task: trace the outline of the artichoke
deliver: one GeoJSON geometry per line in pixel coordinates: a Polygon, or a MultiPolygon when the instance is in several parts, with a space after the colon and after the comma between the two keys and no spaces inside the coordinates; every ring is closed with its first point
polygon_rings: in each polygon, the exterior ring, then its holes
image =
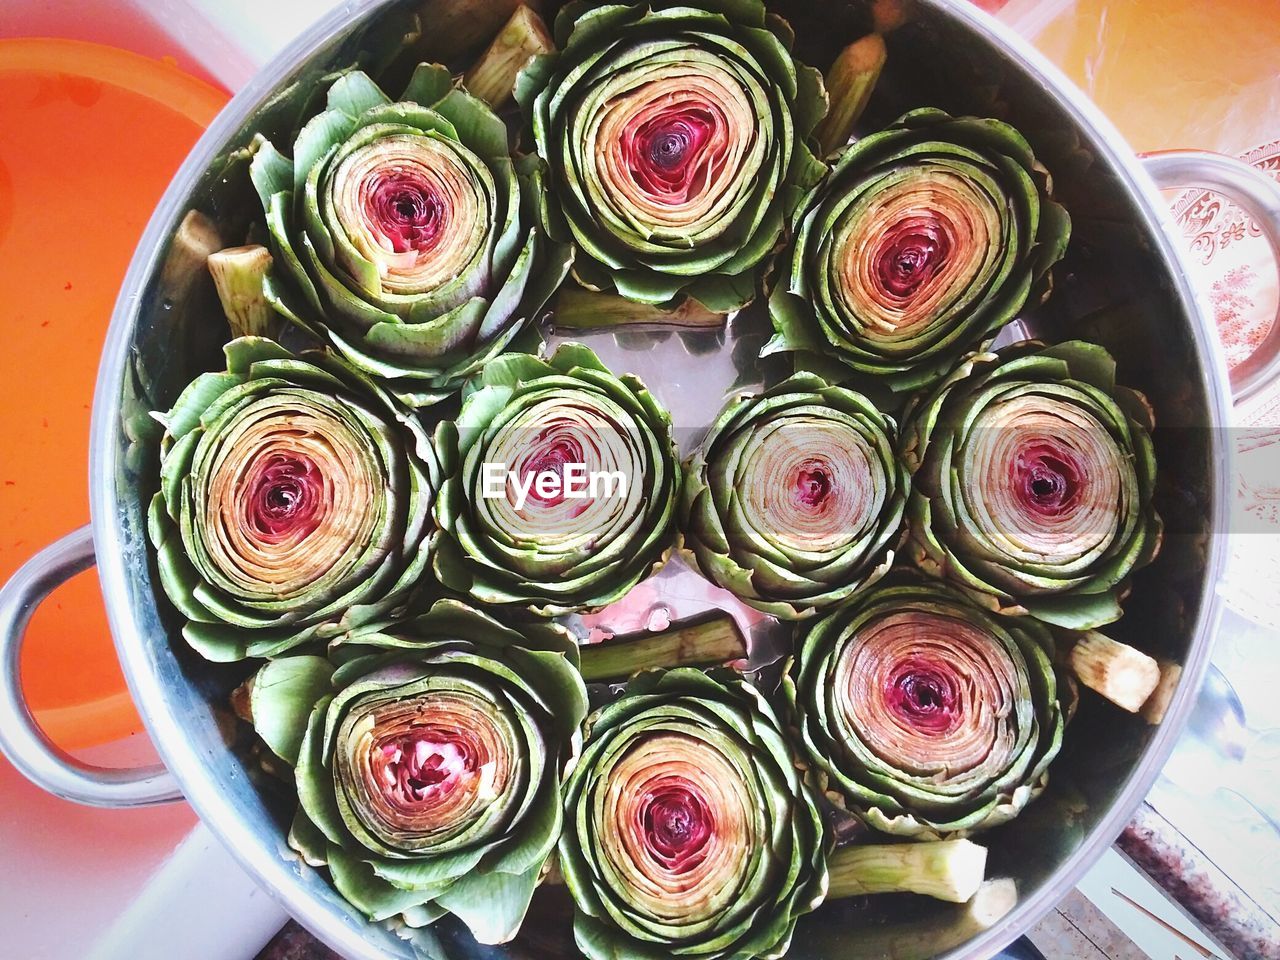
{"type": "Polygon", "coordinates": [[[1035,621],[999,619],[968,603],[958,591],[939,583],[879,585],[801,629],[783,683],[802,747],[828,797],[878,831],[921,839],[959,838],[1013,819],[1046,786],[1048,766],[1058,752],[1066,721],[1074,705],[1074,686],[1055,672],[1049,629],[1035,621]]]}
{"type": "Polygon", "coordinates": [[[591,716],[582,759],[565,785],[566,827],[559,845],[559,865],[575,904],[575,936],[579,949],[590,959],[667,957],[750,958],[784,954],[799,916],[813,909],[825,897],[827,874],[823,822],[814,796],[797,771],[774,712],[756,689],[728,671],[701,672],[685,668],[642,674],[629,684],[624,696],[591,716]]]}
{"type": "Polygon", "coordinates": [[[434,563],[437,578],[446,588],[484,603],[525,607],[544,617],[596,608],[617,600],[664,559],[673,543],[680,473],[668,415],[634,376],[615,377],[587,347],[563,343],[549,360],[513,353],[491,362],[467,389],[458,419],[439,424],[435,442],[447,476],[436,504],[437,534],[434,563]]]}
{"type": "Polygon", "coordinates": [[[1151,437],[1153,414],[1143,395],[1115,384],[1115,362],[1102,346],[1075,340],[1049,347],[1030,340],[994,353],[975,355],[916,407],[904,431],[903,455],[914,476],[909,508],[912,555],[923,571],[952,580],[978,603],[1005,614],[1029,614],[1064,628],[1087,629],[1118,620],[1130,573],[1153,560],[1161,543],[1162,523],[1152,504],[1156,467],[1151,437]]]}
{"type": "Polygon", "coordinates": [[[826,172],[805,142],[826,109],[820,73],[792,59],[790,27],[767,13],[761,0],[653,0],[646,4],[567,3],[553,24],[558,53],[536,57],[517,80],[516,94],[531,125],[537,152],[545,163],[549,195],[543,218],[549,235],[576,244],[575,276],[584,286],[652,304],[672,303],[686,293],[717,313],[736,309],[753,298],[760,276],[802,194],[826,172]]]}
{"type": "Polygon", "coordinates": [[[248,698],[254,727],[274,753],[293,767],[300,805],[288,842],[312,865],[326,865],[338,892],[373,920],[397,919],[410,927],[423,927],[449,912],[462,919],[481,943],[503,943],[515,935],[561,830],[560,788],[579,751],[587,702],[572,638],[560,627],[535,622],[517,631],[455,600],[437,600],[427,613],[399,624],[347,635],[335,647],[333,662],[317,656],[290,656],[268,663],[252,680],[248,698]]]}
{"type": "Polygon", "coordinates": [[[275,262],[264,288],[275,308],[313,336],[330,342],[353,366],[384,380],[404,402],[421,407],[453,394],[465,379],[506,348],[540,310],[567,273],[570,249],[550,242],[534,223],[536,184],[510,159],[506,127],[483,102],[454,87],[445,67],[422,64],[398,103],[394,103],[364,74],[355,70],[339,77],[329,89],[326,109],[308,122],[298,134],[290,161],[261,136],[255,140],[251,174],[265,210],[275,262]]]}
{"type": "Polygon", "coordinates": [[[895,391],[912,391],[941,379],[967,351],[989,339],[1029,301],[1044,299],[1050,287],[1050,267],[1064,255],[1071,223],[1064,209],[1049,198],[1050,180],[1021,134],[1001,121],[954,117],[934,108],[909,112],[889,127],[856,142],[839,155],[829,178],[804,199],[795,218],[795,237],[768,305],[776,333],[762,353],[796,352],[798,365],[818,370],[834,380],[866,377],[895,391]]]}
{"type": "Polygon", "coordinates": [[[315,352],[296,356],[271,340],[243,337],[225,345],[226,372],[204,373],[186,388],[170,411],[155,416],[166,428],[161,444],[160,488],[150,504],[149,525],[162,587],[187,621],[182,635],[203,656],[215,662],[274,656],[310,641],[323,641],[391,613],[408,601],[428,568],[432,505],[442,476],[429,436],[414,416],[367,377],[332,355],[315,352]]]}
{"type": "Polygon", "coordinates": [[[756,608],[784,619],[800,619],[843,600],[888,569],[904,512],[909,479],[895,457],[892,422],[859,393],[830,385],[815,374],[801,373],[759,395],[737,395],[712,424],[699,452],[689,461],[680,505],[686,551],[707,577],[756,608]]]}

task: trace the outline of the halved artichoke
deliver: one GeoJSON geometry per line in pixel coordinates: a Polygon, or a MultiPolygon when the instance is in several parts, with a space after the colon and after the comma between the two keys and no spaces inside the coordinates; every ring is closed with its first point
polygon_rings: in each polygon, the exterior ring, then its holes
{"type": "Polygon", "coordinates": [[[912,555],[922,570],[953,581],[980,604],[1006,614],[1029,614],[1064,628],[1087,629],[1118,620],[1130,573],[1150,562],[1159,550],[1163,526],[1151,502],[1157,469],[1152,442],[1153,414],[1143,395],[1115,383],[1115,362],[1103,347],[1078,340],[1048,346],[1029,340],[994,353],[974,355],[911,412],[904,430],[903,456],[914,477],[909,511],[912,555]]]}
{"type": "Polygon", "coordinates": [[[968,351],[987,341],[1029,301],[1043,300],[1050,288],[1050,267],[1063,256],[1071,230],[1067,212],[1049,198],[1050,179],[1022,135],[1002,121],[950,116],[935,108],[910,111],[890,126],[851,145],[836,159],[831,175],[804,199],[795,218],[796,234],[769,305],[776,334],[762,353],[795,352],[798,366],[816,370],[834,381],[865,377],[896,391],[914,390],[940,380],[968,351]]]}
{"type": "Polygon", "coordinates": [[[225,345],[227,371],[203,374],[188,386],[168,413],[154,415],[166,427],[161,447],[161,485],[149,508],[149,532],[156,549],[160,584],[186,620],[182,635],[204,658],[219,661],[275,656],[310,641],[323,641],[390,614],[409,600],[428,568],[432,505],[441,480],[440,466],[427,433],[415,417],[375,383],[333,355],[316,352],[296,356],[271,340],[243,337],[225,345]]]}
{"type": "Polygon", "coordinates": [[[565,785],[566,828],[559,845],[559,864],[575,904],[575,937],[578,947],[591,959],[664,957],[737,958],[784,954],[799,916],[820,904],[828,886],[823,822],[814,796],[796,769],[775,713],[756,689],[728,671],[699,672],[688,668],[642,674],[631,682],[622,697],[591,716],[582,759],[565,785]]]}
{"type": "Polygon", "coordinates": [[[652,304],[671,303],[688,293],[716,313],[736,309],[754,297],[760,276],[803,192],[826,172],[805,142],[827,107],[820,73],[792,59],[792,31],[758,0],[655,0],[646,4],[566,3],[554,24],[557,53],[536,57],[517,80],[516,94],[531,125],[537,152],[546,163],[549,193],[543,219],[550,236],[575,242],[578,252],[573,273],[584,286],[652,304]]]}
{"type": "Polygon", "coordinates": [[[892,562],[910,482],[894,451],[894,423],[861,394],[831,385],[815,374],[801,373],[757,395],[742,394],[732,399],[713,423],[699,451],[688,461],[680,505],[685,549],[706,576],[756,608],[783,619],[801,619],[837,603],[882,575],[892,562]]]}
{"type": "Polygon", "coordinates": [[[1064,726],[1074,706],[1074,686],[1054,669],[1053,640],[1046,627],[1034,621],[997,618],[967,602],[959,591],[939,583],[877,585],[825,617],[798,628],[796,653],[782,681],[804,752],[828,797],[879,831],[921,839],[960,838],[1012,819],[1046,786],[1049,765],[1060,749],[1064,726]]]}
{"type": "Polygon", "coordinates": [[[251,681],[248,697],[253,726],[275,754],[293,767],[300,805],[288,842],[313,866],[326,865],[338,892],[369,917],[423,927],[448,912],[460,917],[480,943],[502,943],[515,936],[562,828],[561,783],[578,756],[587,704],[585,687],[576,669],[576,644],[565,629],[536,622],[515,630],[459,602],[439,599],[427,613],[404,622],[350,635],[335,645],[332,660],[314,656],[286,657],[267,664],[251,681]]]}
{"type": "Polygon", "coordinates": [[[443,421],[436,430],[436,446],[447,476],[437,503],[436,576],[445,587],[484,603],[523,606],[544,617],[597,608],[617,600],[664,560],[675,539],[675,512],[681,478],[668,415],[635,376],[615,377],[586,346],[563,343],[548,360],[513,353],[492,361],[467,389],[457,421],[443,421]],[[557,488],[536,486],[538,477],[553,477],[557,488]]]}
{"type": "Polygon", "coordinates": [[[511,161],[506,126],[483,102],[456,88],[444,66],[421,64],[399,102],[394,103],[361,71],[346,72],[330,86],[326,109],[301,128],[289,160],[259,135],[250,172],[266,213],[276,263],[264,286],[274,307],[313,336],[329,342],[355,366],[385,381],[405,403],[421,407],[453,394],[462,381],[508,347],[536,315],[565,276],[572,255],[568,247],[550,242],[534,223],[538,186],[511,161]]]}

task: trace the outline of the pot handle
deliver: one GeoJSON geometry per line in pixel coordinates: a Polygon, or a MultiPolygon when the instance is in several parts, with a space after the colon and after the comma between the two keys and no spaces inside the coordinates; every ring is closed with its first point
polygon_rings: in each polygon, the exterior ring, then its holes
{"type": "MultiPolygon", "coordinates": [[[[1143,166],[1159,188],[1168,189],[1199,187],[1215,191],[1239,206],[1261,226],[1280,267],[1280,184],[1244,162],[1222,154],[1195,150],[1171,150],[1141,154],[1143,166]]],[[[1280,316],[1278,316],[1264,341],[1242,362],[1230,372],[1233,398],[1237,404],[1248,399],[1280,375],[1280,316]]]]}
{"type": "Polygon", "coordinates": [[[54,795],[83,804],[102,807],[136,807],[182,799],[182,794],[171,774],[161,765],[127,769],[106,768],[83,763],[59,748],[40,730],[22,693],[20,674],[20,651],[26,629],[36,607],[57,587],[96,562],[91,528],[86,525],[42,549],[15,573],[0,591],[0,749],[26,778],[54,795]]]}

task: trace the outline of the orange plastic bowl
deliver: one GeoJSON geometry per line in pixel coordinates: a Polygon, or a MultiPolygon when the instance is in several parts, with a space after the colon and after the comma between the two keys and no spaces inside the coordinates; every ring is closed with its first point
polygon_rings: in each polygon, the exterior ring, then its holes
{"type": "MultiPolygon", "coordinates": [[[[227,94],[165,63],[112,47],[61,39],[0,39],[0,261],[0,302],[4,305],[0,351],[0,583],[6,580],[39,546],[89,518],[86,478],[91,397],[105,330],[130,257],[159,198],[191,146],[228,99],[227,94]]],[[[94,574],[78,575],[41,606],[30,627],[22,656],[23,683],[41,725],[63,748],[74,749],[110,741],[142,729],[122,678],[94,574]]]]}

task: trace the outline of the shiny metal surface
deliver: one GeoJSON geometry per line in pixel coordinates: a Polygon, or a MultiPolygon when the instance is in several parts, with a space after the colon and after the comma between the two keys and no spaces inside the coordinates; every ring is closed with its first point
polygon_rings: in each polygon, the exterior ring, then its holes
{"type": "Polygon", "coordinates": [[[22,695],[19,658],[26,627],[39,604],[58,586],[94,564],[94,545],[91,527],[85,526],[48,545],[18,570],[0,592],[0,749],[21,773],[43,789],[62,798],[89,805],[105,807],[135,807],[176,800],[183,796],[171,773],[161,765],[131,769],[113,769],[85,764],[58,748],[39,728],[22,695]]]}
{"type": "MultiPolygon", "coordinates": [[[[987,835],[990,876],[1011,879],[1019,896],[1012,910],[980,931],[955,907],[900,898],[832,903],[801,922],[790,956],[808,958],[859,957],[884,934],[931,930],[931,952],[953,959],[987,957],[1055,904],[1113,839],[1150,786],[1187,716],[1202,675],[1219,613],[1215,590],[1224,562],[1230,452],[1225,436],[1228,384],[1208,315],[1198,306],[1164,229],[1165,207],[1122,139],[1058,72],[1014,35],[966,4],[920,0],[914,20],[889,36],[889,63],[866,120],[872,127],[917,104],[1006,118],[1023,130],[1055,178],[1057,191],[1076,221],[1073,240],[1052,300],[1021,318],[1015,329],[1056,338],[1081,336],[1104,343],[1118,356],[1122,380],[1148,392],[1160,417],[1161,503],[1169,531],[1161,561],[1138,576],[1128,613],[1113,633],[1184,664],[1182,681],[1162,726],[1155,727],[1086,697],[1046,794],[1013,823],[987,835]]],[[[254,204],[238,149],[258,130],[271,134],[293,127],[323,75],[403,32],[410,3],[399,0],[349,3],[296,41],[233,101],[196,148],[158,208],[133,261],[106,341],[95,401],[91,459],[93,532],[109,614],[124,670],[157,748],[192,804],[249,872],[313,932],[350,958],[407,957],[428,953],[454,958],[504,955],[473,944],[455,923],[441,922],[416,946],[366,922],[337,896],[321,876],[287,855],[287,799],[260,785],[244,763],[225,697],[247,668],[210,666],[177,643],[174,613],[158,597],[145,537],[145,507],[154,486],[152,431],[145,410],[166,407],[195,372],[218,365],[223,328],[207,281],[180,272],[167,254],[176,225],[193,208],[212,216],[228,243],[240,242],[254,204]]],[[[738,314],[723,334],[593,334],[588,341],[616,368],[637,372],[673,411],[682,443],[694,443],[730,388],[756,382],[755,349],[765,330],[759,307],[738,314]]],[[[797,28],[799,56],[820,64],[867,28],[866,2],[773,3],[797,28]]],[[[644,598],[599,616],[608,628],[660,608],[680,613],[709,598],[688,598],[692,575],[673,566],[648,585],[644,598]]],[[[535,901],[536,923],[505,952],[512,957],[557,955],[564,902],[550,891],[535,901]]],[[[753,654],[764,654],[778,633],[767,621],[752,625],[753,654]]]]}

